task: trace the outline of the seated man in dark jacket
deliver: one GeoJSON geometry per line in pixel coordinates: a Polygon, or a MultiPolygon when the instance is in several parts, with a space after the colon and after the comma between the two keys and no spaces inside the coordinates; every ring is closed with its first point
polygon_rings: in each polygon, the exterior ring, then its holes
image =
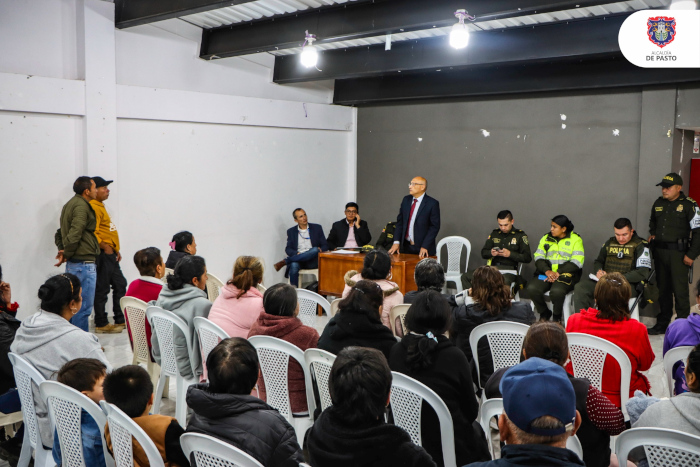
{"type": "Polygon", "coordinates": [[[504,413],[500,415],[498,423],[501,441],[506,443],[502,450],[502,459],[468,464],[473,467],[522,466],[537,466],[564,467],[585,465],[575,453],[566,448],[567,439],[571,436],[575,435],[581,423],[581,417],[575,406],[576,400],[574,390],[564,369],[553,362],[534,357],[507,370],[500,383],[500,390],[503,395],[504,413]]]}
{"type": "Polygon", "coordinates": [[[360,219],[358,203],[351,202],[346,204],[345,211],[346,218],[336,222],[333,224],[327,240],[329,250],[334,250],[338,248],[355,248],[364,246],[370,244],[371,240],[371,234],[369,230],[367,222],[360,219]]]}
{"type": "Polygon", "coordinates": [[[250,394],[257,381],[259,370],[259,363],[256,349],[244,338],[229,338],[221,341],[210,353],[206,362],[210,384],[198,384],[188,388],[186,400],[188,405],[194,412],[187,427],[187,432],[200,433],[212,436],[239,448],[255,458],[265,467],[297,467],[304,459],[293,428],[281,414],[261,400],[250,394]]]}
{"type": "Polygon", "coordinates": [[[428,467],[436,465],[424,449],[412,443],[409,434],[399,427],[385,423],[385,414],[393,378],[386,359],[379,350],[359,347],[348,347],[339,353],[331,369],[329,380],[329,388],[333,405],[321,413],[313,426],[307,433],[306,445],[309,453],[309,463],[315,467],[410,467],[415,466],[428,467]]]}

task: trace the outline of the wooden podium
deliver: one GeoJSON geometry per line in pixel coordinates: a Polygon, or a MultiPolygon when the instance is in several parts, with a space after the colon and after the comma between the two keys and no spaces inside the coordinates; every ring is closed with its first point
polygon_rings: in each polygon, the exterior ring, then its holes
{"type": "MultiPolygon", "coordinates": [[[[330,252],[321,252],[318,257],[319,283],[319,294],[340,297],[345,287],[344,276],[349,270],[356,270],[359,274],[363,267],[364,253],[342,254],[330,252]]],[[[419,255],[407,254],[395,254],[390,256],[392,261],[392,281],[397,283],[402,293],[417,290],[414,278],[415,265],[420,261],[419,255]]]]}

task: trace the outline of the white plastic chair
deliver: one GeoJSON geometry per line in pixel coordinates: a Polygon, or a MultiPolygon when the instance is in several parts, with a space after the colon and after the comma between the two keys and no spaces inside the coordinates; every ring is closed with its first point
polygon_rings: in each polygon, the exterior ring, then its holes
{"type": "Polygon", "coordinates": [[[190,338],[187,324],[176,315],[159,307],[149,306],[147,310],[147,317],[158,340],[161,356],[161,373],[158,381],[153,408],[153,413],[159,413],[161,400],[163,396],[165,381],[166,377],[176,377],[176,407],[175,416],[182,427],[186,427],[187,404],[185,400],[187,388],[191,385],[199,382],[196,375],[191,379],[187,379],[180,375],[177,365],[177,361],[174,344],[176,328],[185,336],[189,351],[191,371],[194,375],[196,368],[194,361],[195,352],[199,349],[194,349],[190,338]]]}
{"type": "MultiPolygon", "coordinates": [[[[574,292],[570,290],[565,296],[564,302],[563,306],[562,317],[563,326],[565,327],[568,319],[574,311],[573,308],[573,300],[574,292]]],[[[553,312],[553,304],[550,298],[550,293],[548,290],[544,295],[546,298],[546,304],[548,309],[553,312]]]]}
{"type": "Polygon", "coordinates": [[[210,436],[196,433],[186,433],[180,436],[180,444],[185,455],[189,460],[193,457],[198,467],[264,467],[256,459],[242,450],[232,445],[210,436]]]}
{"type": "Polygon", "coordinates": [[[263,284],[258,284],[256,287],[258,291],[259,291],[264,295],[267,289],[263,284]]]}
{"type": "Polygon", "coordinates": [[[312,387],[311,377],[306,365],[304,354],[297,346],[283,340],[268,336],[254,336],[247,339],[256,348],[267,395],[267,403],[280,412],[295,429],[296,435],[300,445],[302,445],[306,432],[313,423],[313,415],[315,408],[315,401],[313,396],[309,397],[310,392],[308,388],[312,387]],[[309,414],[305,416],[294,416],[291,407],[288,384],[288,370],[290,358],[296,360],[302,368],[305,380],[307,401],[309,414]]]}
{"type": "Polygon", "coordinates": [[[337,314],[339,304],[342,299],[337,298],[331,302],[330,303],[331,307],[330,310],[330,314],[329,318],[335,316],[336,312],[337,314]]]}
{"type": "MultiPolygon", "coordinates": [[[[303,276],[314,276],[315,280],[318,281],[319,275],[318,269],[303,269],[299,270],[299,280],[298,289],[301,289],[303,284],[303,276]]],[[[290,281],[288,277],[285,280],[287,284],[290,284],[290,281]]]]}
{"type": "Polygon", "coordinates": [[[455,284],[458,293],[462,291],[461,276],[462,272],[460,266],[462,251],[462,247],[466,247],[466,259],[464,272],[466,272],[469,262],[471,250],[471,245],[468,239],[460,236],[449,236],[440,240],[437,245],[437,261],[441,264],[441,253],[442,247],[446,245],[447,249],[447,267],[445,271],[445,283],[444,290],[447,286],[447,283],[452,282],[455,284]]]}
{"type": "Polygon", "coordinates": [[[491,351],[494,372],[502,368],[510,367],[519,364],[522,351],[522,347],[525,336],[529,330],[529,326],[525,324],[507,321],[494,321],[482,324],[473,329],[469,337],[470,346],[477,371],[477,384],[481,388],[481,382],[478,352],[478,341],[486,335],[491,351]]]}
{"type": "Polygon", "coordinates": [[[680,346],[669,350],[664,356],[663,359],[664,370],[666,375],[669,392],[669,396],[672,397],[674,393],[673,367],[677,362],[682,361],[685,363],[694,346],[680,346]]]}
{"type": "Polygon", "coordinates": [[[402,304],[396,305],[390,310],[390,325],[394,336],[398,336],[395,324],[397,319],[399,317],[402,328],[403,335],[406,335],[407,331],[405,324],[405,319],[407,312],[411,305],[412,304],[402,304]]]}
{"type": "Polygon", "coordinates": [[[304,289],[297,289],[297,295],[300,308],[298,317],[302,322],[304,324],[313,327],[315,326],[317,313],[317,305],[320,305],[329,317],[331,316],[331,305],[324,297],[314,292],[304,289]]]}
{"type": "MultiPolygon", "coordinates": [[[[307,370],[310,374],[314,375],[316,384],[320,398],[321,406],[321,410],[325,410],[332,405],[329,388],[329,379],[332,366],[336,358],[334,354],[321,349],[311,348],[304,351],[304,356],[306,364],[307,370]]],[[[313,388],[307,385],[307,397],[313,398],[313,388]]]]}
{"type": "Polygon", "coordinates": [[[392,383],[390,397],[391,407],[394,418],[394,423],[408,432],[414,444],[422,447],[421,420],[422,404],[424,400],[429,404],[438,416],[442,444],[443,458],[445,467],[457,467],[454,440],[454,429],[451,415],[444,401],[431,389],[418,381],[403,374],[392,371],[392,383]]]}
{"type": "Polygon", "coordinates": [[[207,273],[208,277],[206,284],[206,288],[209,300],[213,303],[220,293],[220,289],[224,286],[224,283],[217,277],[211,273],[207,273]]]}
{"type": "Polygon", "coordinates": [[[633,308],[635,301],[636,303],[637,297],[630,299],[628,305],[630,309],[631,314],[631,318],[636,320],[639,321],[639,305],[635,306],[633,310],[633,308]]]}
{"type": "Polygon", "coordinates": [[[210,352],[218,345],[220,341],[230,337],[222,328],[206,318],[202,317],[195,317],[193,322],[196,331],[199,338],[200,350],[202,361],[202,365],[206,367],[206,361],[210,352]]]}
{"type": "Polygon", "coordinates": [[[174,273],[174,269],[169,268],[165,268],[164,276],[161,279],[162,282],[167,285],[167,277],[170,275],[174,273]]]}
{"type": "MultiPolygon", "coordinates": [[[[84,409],[94,420],[100,430],[101,437],[104,441],[104,431],[107,420],[105,415],[101,408],[90,399],[75,389],[54,381],[46,381],[39,386],[41,396],[49,408],[49,413],[55,426],[61,448],[62,465],[68,467],[92,467],[85,464],[82,442],[81,429],[81,413],[84,409]]],[[[114,467],[115,463],[107,447],[106,442],[102,442],[103,454],[107,467],[114,467]]]]}
{"type": "MultiPolygon", "coordinates": [[[[51,449],[44,449],[36,416],[35,395],[32,385],[37,385],[37,395],[39,397],[38,386],[46,380],[29,362],[17,354],[11,352],[7,354],[13,366],[13,370],[20,398],[25,429],[20,457],[18,463],[18,467],[28,467],[33,449],[35,453],[34,458],[36,467],[54,467],[51,449]]],[[[50,428],[53,433],[54,427],[52,423],[50,428]]]]}
{"type": "Polygon", "coordinates": [[[571,361],[575,378],[587,378],[597,389],[602,390],[602,381],[604,365],[607,356],[609,355],[616,360],[620,367],[621,373],[621,383],[620,387],[621,407],[625,420],[629,420],[626,404],[629,398],[629,393],[631,378],[631,363],[626,353],[617,345],[604,339],[586,333],[567,333],[571,361]]]}
{"type": "Polygon", "coordinates": [[[643,447],[650,467],[700,467],[700,437],[670,429],[652,428],[632,428],[621,433],[617,438],[615,452],[621,465],[625,465],[631,450],[638,447],[643,447]]]}
{"type": "Polygon", "coordinates": [[[137,441],[140,445],[147,457],[151,467],[164,467],[164,463],[157,447],[148,435],[129,417],[117,407],[104,401],[100,401],[100,406],[106,415],[110,433],[110,438],[116,467],[134,467],[133,448],[133,440],[137,441]]]}
{"type": "MultiPolygon", "coordinates": [[[[492,418],[500,416],[503,412],[503,398],[492,398],[484,401],[481,407],[480,424],[486,435],[487,440],[490,440],[490,422],[492,418]]],[[[577,454],[580,459],[583,459],[583,453],[582,446],[578,437],[575,435],[568,438],[566,448],[577,454]]],[[[489,448],[491,451],[492,457],[494,457],[492,442],[489,442],[489,448]]]]}
{"type": "Polygon", "coordinates": [[[160,374],[160,366],[152,360],[145,326],[146,322],[146,311],[148,304],[140,299],[125,296],[120,299],[120,307],[129,324],[129,328],[133,342],[133,357],[132,364],[136,365],[140,363],[145,363],[149,374],[154,385],[157,385],[160,374]]]}
{"type": "MultiPolygon", "coordinates": [[[[509,274],[516,275],[520,275],[523,267],[523,263],[519,263],[518,266],[517,270],[500,270],[499,268],[499,272],[503,275],[509,274]]],[[[512,301],[520,301],[519,290],[514,294],[514,297],[512,301]]],[[[515,286],[515,283],[511,285],[511,293],[512,293],[515,286]]]]}

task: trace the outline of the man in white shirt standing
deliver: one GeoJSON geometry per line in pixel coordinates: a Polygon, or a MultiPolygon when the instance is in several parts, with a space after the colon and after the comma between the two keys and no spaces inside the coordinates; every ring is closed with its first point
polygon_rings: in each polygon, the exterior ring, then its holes
{"type": "Polygon", "coordinates": [[[403,198],[397,221],[394,237],[395,241],[388,254],[402,253],[417,254],[422,258],[436,255],[436,238],[440,228],[440,209],[439,202],[426,194],[428,183],[424,177],[414,177],[409,184],[409,195],[403,198]]]}
{"type": "Polygon", "coordinates": [[[298,225],[287,230],[287,244],[285,250],[287,257],[274,265],[276,271],[279,271],[284,265],[288,266],[284,277],[289,277],[291,285],[298,287],[299,270],[304,269],[316,269],[318,266],[318,253],[322,251],[327,251],[328,247],[322,227],[318,224],[309,224],[307,216],[303,209],[298,208],[293,211],[293,218],[298,225]]]}

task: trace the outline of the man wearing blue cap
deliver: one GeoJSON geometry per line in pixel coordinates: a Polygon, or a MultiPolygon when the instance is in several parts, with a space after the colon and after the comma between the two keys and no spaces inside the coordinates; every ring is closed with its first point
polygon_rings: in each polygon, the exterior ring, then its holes
{"type": "Polygon", "coordinates": [[[485,467],[498,466],[581,466],[585,465],[574,452],[566,449],[567,439],[575,434],[581,423],[581,416],[575,407],[576,401],[573,387],[562,367],[549,361],[533,357],[511,368],[505,372],[500,383],[500,390],[503,396],[504,413],[500,415],[498,423],[501,441],[506,443],[502,450],[501,459],[486,462],[474,463],[468,465],[485,467]]]}

